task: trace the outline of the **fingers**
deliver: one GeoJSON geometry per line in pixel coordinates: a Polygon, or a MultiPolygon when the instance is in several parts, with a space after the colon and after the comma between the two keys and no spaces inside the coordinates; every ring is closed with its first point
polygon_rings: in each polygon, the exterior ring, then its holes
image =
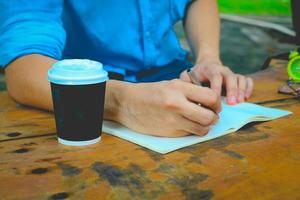
{"type": "Polygon", "coordinates": [[[249,99],[252,94],[254,86],[253,80],[251,78],[247,77],[246,79],[247,87],[245,93],[245,98],[248,99],[249,99]]]}
{"type": "Polygon", "coordinates": [[[246,77],[245,77],[241,75],[237,75],[238,85],[238,97],[237,99],[239,103],[244,102],[245,98],[245,95],[247,87],[247,82],[246,77]]]}
{"type": "Polygon", "coordinates": [[[238,79],[238,101],[239,103],[243,102],[248,99],[252,95],[253,87],[253,80],[251,78],[240,75],[237,75],[238,79]]]}
{"type": "Polygon", "coordinates": [[[238,82],[236,75],[231,72],[232,71],[227,68],[224,68],[224,72],[223,72],[225,80],[226,85],[227,101],[227,102],[229,105],[233,105],[237,103],[238,87],[238,82]]]}
{"type": "Polygon", "coordinates": [[[195,85],[186,83],[184,83],[180,85],[181,90],[188,100],[189,100],[196,103],[195,105],[198,104],[204,105],[215,112],[219,113],[221,110],[221,104],[220,97],[212,90],[208,88],[195,85]]]}
{"type": "MultiPolygon", "coordinates": [[[[199,73],[197,75],[201,77],[202,81],[205,80],[210,82],[211,88],[219,97],[222,91],[222,85],[224,84],[226,86],[227,100],[227,104],[234,105],[238,103],[243,102],[248,99],[251,95],[253,90],[253,82],[251,78],[248,78],[242,75],[236,74],[232,72],[229,68],[219,63],[215,64],[214,62],[210,64],[202,65],[203,66],[197,65],[195,67],[195,72],[199,73]]],[[[181,79],[190,82],[188,75],[182,72],[181,79]]]]}
{"type": "Polygon", "coordinates": [[[211,89],[219,96],[221,95],[222,87],[223,78],[221,74],[217,73],[213,75],[211,75],[213,76],[209,79],[211,84],[211,89]]]}
{"type": "Polygon", "coordinates": [[[187,101],[183,103],[182,108],[180,111],[180,114],[186,118],[200,125],[205,126],[210,126],[214,124],[219,118],[217,114],[212,111],[208,109],[193,103],[187,101]]]}
{"type": "Polygon", "coordinates": [[[189,120],[184,117],[181,117],[183,118],[179,120],[183,123],[182,124],[183,131],[188,133],[197,135],[202,136],[206,135],[208,133],[209,129],[209,127],[207,126],[202,126],[199,124],[189,120]]]}

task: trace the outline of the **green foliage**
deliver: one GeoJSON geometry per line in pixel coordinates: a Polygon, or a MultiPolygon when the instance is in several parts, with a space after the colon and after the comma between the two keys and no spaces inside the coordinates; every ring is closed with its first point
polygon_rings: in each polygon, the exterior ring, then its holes
{"type": "Polygon", "coordinates": [[[278,15],[287,16],[291,15],[290,2],[290,0],[218,0],[220,12],[223,13],[245,14],[266,15],[278,15]]]}

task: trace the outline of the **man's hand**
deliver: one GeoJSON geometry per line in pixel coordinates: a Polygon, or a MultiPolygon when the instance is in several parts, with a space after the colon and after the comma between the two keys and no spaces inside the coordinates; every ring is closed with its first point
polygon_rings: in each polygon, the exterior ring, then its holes
{"type": "Polygon", "coordinates": [[[120,98],[118,105],[118,109],[117,119],[113,119],[136,131],[146,134],[167,137],[177,137],[191,134],[204,135],[209,131],[210,126],[214,124],[218,119],[218,113],[220,112],[221,108],[220,100],[217,94],[209,88],[201,87],[179,80],[172,80],[153,83],[143,83],[135,84],[127,83],[126,90],[120,98]]]}
{"type": "MultiPolygon", "coordinates": [[[[185,29],[189,43],[191,46],[196,62],[193,70],[198,77],[199,80],[203,82],[207,81],[210,82],[211,88],[213,90],[219,95],[221,94],[222,86],[225,86],[227,94],[227,102],[230,104],[234,104],[242,102],[251,96],[253,88],[253,82],[251,79],[239,74],[234,74],[229,68],[222,65],[219,58],[220,53],[219,49],[220,33],[220,20],[218,11],[217,0],[202,0],[200,1],[193,1],[187,10],[185,24],[185,29]]],[[[184,72],[180,75],[182,80],[191,82],[186,72],[184,72]]]]}
{"type": "MultiPolygon", "coordinates": [[[[220,96],[222,91],[222,85],[226,88],[227,103],[232,105],[243,102],[248,99],[251,95],[253,90],[253,82],[251,78],[238,74],[233,73],[228,67],[222,65],[222,63],[217,61],[204,61],[196,63],[193,69],[196,75],[201,82],[209,82],[211,88],[214,92],[220,96]]],[[[185,81],[191,82],[186,71],[181,73],[180,78],[185,81]]]]}

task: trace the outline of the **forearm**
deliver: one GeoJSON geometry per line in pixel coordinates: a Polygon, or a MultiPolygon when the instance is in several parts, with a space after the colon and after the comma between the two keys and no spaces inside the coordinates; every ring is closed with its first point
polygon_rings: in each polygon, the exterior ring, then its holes
{"type": "MultiPolygon", "coordinates": [[[[19,103],[46,110],[53,111],[53,107],[50,84],[47,79],[47,72],[50,67],[56,62],[56,60],[45,56],[39,55],[28,55],[17,59],[8,66],[5,70],[5,76],[7,84],[7,88],[10,95],[19,103]]],[[[107,81],[106,88],[106,93],[104,113],[104,119],[110,119],[115,121],[119,121],[119,107],[121,107],[121,103],[123,98],[123,91],[125,91],[128,83],[123,82],[119,81],[107,81]]]]}
{"type": "Polygon", "coordinates": [[[53,106],[52,101],[50,85],[47,79],[47,72],[48,70],[56,60],[42,55],[32,54],[17,59],[10,64],[5,70],[5,77],[8,91],[11,97],[20,103],[31,106],[47,110],[53,110],[53,106]]]}
{"type": "Polygon", "coordinates": [[[219,56],[220,52],[219,48],[220,34],[220,20],[216,0],[195,0],[190,6],[187,11],[186,19],[185,24],[185,28],[189,42],[194,54],[196,62],[204,59],[207,60],[221,61],[219,56]]]}

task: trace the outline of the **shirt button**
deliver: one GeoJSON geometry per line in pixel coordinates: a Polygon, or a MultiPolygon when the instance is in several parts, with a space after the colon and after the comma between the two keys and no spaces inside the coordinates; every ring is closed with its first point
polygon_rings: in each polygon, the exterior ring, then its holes
{"type": "Polygon", "coordinates": [[[148,31],[146,31],[146,36],[149,37],[150,36],[150,32],[148,31]]]}

